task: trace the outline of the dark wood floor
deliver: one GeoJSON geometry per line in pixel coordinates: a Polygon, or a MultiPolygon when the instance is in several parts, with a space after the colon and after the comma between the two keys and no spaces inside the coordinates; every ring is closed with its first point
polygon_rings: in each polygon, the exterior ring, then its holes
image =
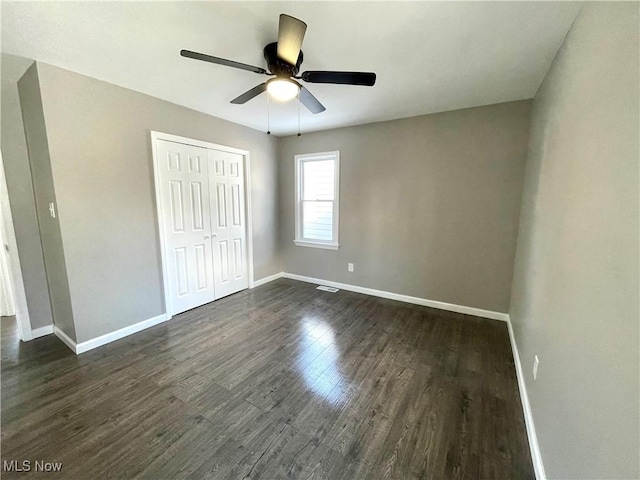
{"type": "MultiPolygon", "coordinates": [[[[319,291],[312,285],[283,279],[226,298],[175,317],[171,321],[77,357],[53,335],[25,343],[18,342],[15,321],[6,318],[2,324],[2,460],[63,462],[61,474],[39,474],[45,478],[94,479],[108,478],[323,479],[411,479],[534,479],[506,324],[342,291],[335,294],[319,291]]],[[[35,473],[3,473],[3,478],[28,478],[35,473]]]]}

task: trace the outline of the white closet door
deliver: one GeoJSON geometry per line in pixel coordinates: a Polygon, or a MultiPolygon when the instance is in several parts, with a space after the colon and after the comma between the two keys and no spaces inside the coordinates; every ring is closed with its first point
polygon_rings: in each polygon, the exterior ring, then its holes
{"type": "Polygon", "coordinates": [[[159,171],[162,219],[165,242],[165,259],[167,267],[171,314],[176,314],[212,301],[216,298],[214,289],[211,234],[211,219],[207,151],[203,148],[161,140],[157,140],[158,167],[159,171]]]}
{"type": "Polygon", "coordinates": [[[248,276],[245,209],[245,187],[243,165],[243,155],[215,150],[208,150],[211,198],[213,250],[214,262],[214,281],[216,293],[216,299],[239,291],[248,288],[248,276]]]}

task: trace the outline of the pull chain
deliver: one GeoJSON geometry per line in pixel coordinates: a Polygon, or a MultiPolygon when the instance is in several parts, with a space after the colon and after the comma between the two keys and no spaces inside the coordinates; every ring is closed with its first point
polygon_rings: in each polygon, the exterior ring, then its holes
{"type": "Polygon", "coordinates": [[[300,127],[300,89],[298,89],[298,93],[297,97],[298,101],[297,103],[298,109],[298,132],[297,136],[299,137],[301,136],[300,127]]]}
{"type": "MultiPolygon", "coordinates": [[[[301,135],[301,127],[300,129],[301,124],[300,103],[300,90],[299,90],[297,95],[298,105],[297,104],[298,110],[298,131],[297,136],[300,137],[301,135]]],[[[267,135],[271,135],[270,126],[270,101],[268,93],[267,96],[267,131],[267,135]]]]}
{"type": "Polygon", "coordinates": [[[270,106],[269,95],[268,92],[266,96],[267,98],[267,135],[269,135],[271,134],[270,127],[270,106]]]}

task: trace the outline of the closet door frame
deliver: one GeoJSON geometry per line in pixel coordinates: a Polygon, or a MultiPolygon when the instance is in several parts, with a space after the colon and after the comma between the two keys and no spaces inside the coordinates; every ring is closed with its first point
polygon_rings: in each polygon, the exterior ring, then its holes
{"type": "Polygon", "coordinates": [[[157,141],[162,140],[215,150],[233,153],[242,155],[244,167],[246,235],[247,253],[247,262],[249,289],[254,288],[253,251],[251,192],[250,161],[250,155],[249,151],[166,133],[150,131],[152,153],[156,208],[156,214],[161,256],[165,310],[167,318],[171,318],[172,313],[167,265],[167,243],[164,231],[160,185],[157,148],[157,141]]]}

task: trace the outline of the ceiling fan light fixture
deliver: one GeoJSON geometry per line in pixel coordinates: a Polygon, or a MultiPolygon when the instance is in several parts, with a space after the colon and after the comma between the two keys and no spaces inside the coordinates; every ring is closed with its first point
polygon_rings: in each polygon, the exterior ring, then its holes
{"type": "Polygon", "coordinates": [[[299,84],[289,79],[281,78],[275,78],[267,82],[267,91],[270,96],[279,101],[286,101],[292,99],[297,96],[300,88],[299,84]]]}

